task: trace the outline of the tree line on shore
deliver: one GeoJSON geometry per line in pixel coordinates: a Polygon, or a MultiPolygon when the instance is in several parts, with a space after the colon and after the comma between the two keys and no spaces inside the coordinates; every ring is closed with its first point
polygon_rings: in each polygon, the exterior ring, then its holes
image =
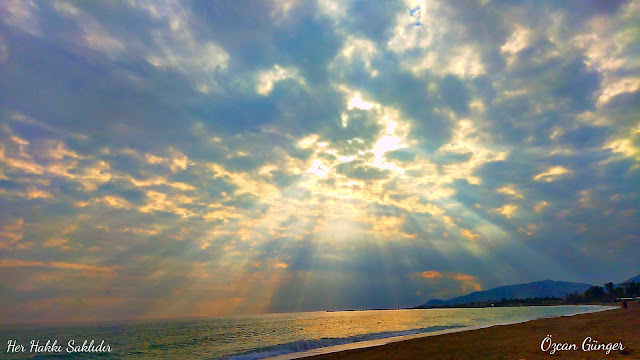
{"type": "Polygon", "coordinates": [[[563,298],[559,297],[536,297],[534,298],[517,298],[496,300],[482,301],[470,302],[458,304],[448,304],[431,306],[428,308],[473,308],[496,307],[507,307],[530,306],[548,306],[562,304],[563,298]]]}
{"type": "Polygon", "coordinates": [[[632,282],[616,286],[612,282],[606,283],[603,287],[599,286],[592,286],[583,293],[575,293],[567,294],[562,300],[563,303],[568,304],[589,303],[596,302],[612,302],[625,297],[640,297],[640,283],[634,281],[632,282]]]}

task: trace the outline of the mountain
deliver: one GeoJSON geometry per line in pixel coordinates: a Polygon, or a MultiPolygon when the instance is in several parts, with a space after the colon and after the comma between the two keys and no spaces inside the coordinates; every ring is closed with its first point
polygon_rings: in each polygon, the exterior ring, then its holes
{"type": "Polygon", "coordinates": [[[640,274],[636,275],[636,276],[629,279],[623,282],[623,283],[626,282],[634,282],[632,281],[639,282],[640,284],[640,274]]]}
{"type": "Polygon", "coordinates": [[[561,297],[568,293],[578,292],[582,293],[593,285],[582,283],[565,282],[559,281],[545,280],[524,284],[509,285],[494,288],[489,290],[473,292],[469,294],[444,301],[436,299],[429,301],[419,307],[436,307],[446,305],[456,305],[468,303],[488,301],[498,301],[502,299],[520,299],[540,297],[561,297]]]}
{"type": "Polygon", "coordinates": [[[438,299],[433,299],[422,305],[423,306],[433,307],[442,306],[447,304],[447,301],[438,299]]]}

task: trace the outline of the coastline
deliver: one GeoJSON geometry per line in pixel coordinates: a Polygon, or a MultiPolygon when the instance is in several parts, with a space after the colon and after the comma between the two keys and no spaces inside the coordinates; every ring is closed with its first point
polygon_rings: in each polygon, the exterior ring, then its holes
{"type": "Polygon", "coordinates": [[[566,359],[631,358],[640,354],[640,303],[629,304],[629,309],[621,309],[619,305],[590,312],[516,322],[474,327],[457,328],[419,334],[373,340],[315,349],[305,352],[285,354],[267,358],[271,360],[311,359],[316,360],[361,359],[387,359],[391,358],[404,359],[464,359],[468,358],[517,359],[545,358],[556,355],[566,359]],[[600,344],[623,342],[625,349],[622,351],[612,351],[607,355],[604,350],[582,351],[581,346],[586,337],[591,337],[600,344]],[[577,350],[559,351],[552,355],[541,350],[541,343],[547,335],[552,335],[554,342],[561,343],[576,344],[577,350]]]}

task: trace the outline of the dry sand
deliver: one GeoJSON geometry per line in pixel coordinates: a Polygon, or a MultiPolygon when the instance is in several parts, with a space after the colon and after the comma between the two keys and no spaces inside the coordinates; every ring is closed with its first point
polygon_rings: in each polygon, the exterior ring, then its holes
{"type": "Polygon", "coordinates": [[[640,359],[640,303],[629,303],[629,309],[618,309],[602,312],[564,317],[534,320],[524,323],[492,327],[488,328],[402,341],[381,346],[340,352],[304,358],[317,360],[356,359],[423,359],[427,360],[440,359],[546,359],[554,358],[567,359],[640,359]],[[625,349],[621,351],[612,351],[607,355],[605,351],[582,351],[582,343],[589,336],[600,344],[622,343],[625,349]],[[576,344],[577,350],[559,351],[552,355],[541,350],[541,344],[547,335],[551,335],[554,343],[576,344]]]}

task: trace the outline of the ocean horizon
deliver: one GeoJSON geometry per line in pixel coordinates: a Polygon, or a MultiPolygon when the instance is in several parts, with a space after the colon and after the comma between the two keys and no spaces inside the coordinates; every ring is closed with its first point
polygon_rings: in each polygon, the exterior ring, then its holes
{"type": "Polygon", "coordinates": [[[307,352],[319,353],[373,346],[410,337],[418,337],[440,332],[460,331],[477,328],[521,322],[540,318],[564,316],[607,310],[612,307],[589,305],[574,306],[552,306],[480,308],[323,311],[195,318],[155,319],[54,324],[36,324],[4,325],[0,335],[4,343],[24,346],[25,351],[17,353],[4,352],[8,359],[45,359],[68,358],[99,359],[134,359],[145,357],[164,359],[263,359],[277,356],[281,359],[290,359],[308,356],[307,352]],[[74,346],[82,346],[83,342],[87,346],[80,352],[73,352],[74,346]],[[107,345],[111,351],[105,351],[107,345]]]}

